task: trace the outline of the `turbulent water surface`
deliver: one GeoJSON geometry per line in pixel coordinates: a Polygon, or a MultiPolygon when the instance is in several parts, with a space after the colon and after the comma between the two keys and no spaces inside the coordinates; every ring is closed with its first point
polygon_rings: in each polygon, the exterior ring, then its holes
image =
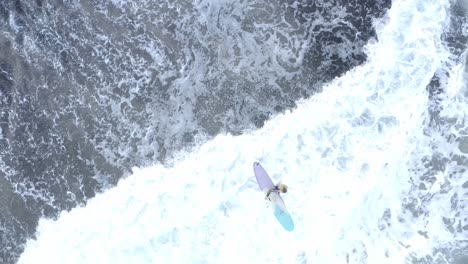
{"type": "Polygon", "coordinates": [[[250,263],[468,263],[468,160],[467,1],[278,1],[4,1],[0,2],[0,261],[5,263],[106,263],[222,263],[227,260],[250,263]],[[252,164],[259,159],[274,179],[291,185],[285,199],[297,227],[292,233],[285,233],[265,208],[252,174],[252,164]]]}

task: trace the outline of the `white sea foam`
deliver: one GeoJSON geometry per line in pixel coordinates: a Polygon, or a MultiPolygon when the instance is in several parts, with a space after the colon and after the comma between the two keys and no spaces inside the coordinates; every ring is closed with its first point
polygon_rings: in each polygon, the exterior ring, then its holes
{"type": "MultiPolygon", "coordinates": [[[[172,167],[134,168],[134,174],[123,180],[114,188],[95,197],[85,207],[62,213],[57,221],[41,219],[36,240],[30,240],[18,263],[301,263],[305,260],[317,263],[404,263],[410,254],[427,254],[438,244],[449,243],[454,237],[445,229],[442,219],[413,219],[402,212],[402,201],[410,190],[411,166],[420,153],[431,151],[423,132],[428,96],[425,88],[436,70],[449,59],[440,39],[447,17],[445,1],[407,1],[395,1],[384,23],[377,25],[379,41],[368,45],[369,61],[326,86],[323,92],[300,104],[295,110],[273,118],[262,129],[240,136],[221,135],[190,153],[182,154],[172,167]],[[295,231],[285,232],[266,208],[253,176],[252,163],[258,159],[276,182],[281,181],[291,186],[284,198],[295,222],[295,231]],[[417,232],[424,227],[431,234],[426,238],[417,232]]],[[[450,116],[462,106],[461,100],[466,105],[465,88],[454,73],[446,105],[450,116]]],[[[435,211],[446,210],[447,200],[440,199],[432,202],[435,211]]]]}

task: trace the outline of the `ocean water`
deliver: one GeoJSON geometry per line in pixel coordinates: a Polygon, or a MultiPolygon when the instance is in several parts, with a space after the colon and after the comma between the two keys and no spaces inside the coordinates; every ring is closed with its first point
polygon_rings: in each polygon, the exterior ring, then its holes
{"type": "Polygon", "coordinates": [[[9,63],[2,64],[2,109],[15,109],[2,112],[2,190],[2,203],[8,210],[2,216],[2,256],[5,262],[34,263],[449,263],[468,263],[468,199],[467,12],[467,1],[410,1],[379,2],[375,6],[353,3],[328,2],[321,4],[208,1],[167,3],[114,1],[107,4],[73,3],[36,1],[42,13],[33,12],[35,7],[15,3],[6,8],[9,29],[3,31],[2,47],[16,52],[3,55],[9,63]],[[285,232],[266,207],[253,175],[252,163],[259,160],[274,180],[288,184],[290,190],[283,197],[295,223],[295,231],[285,232]],[[19,14],[34,14],[35,24],[15,17],[19,14]]]}
{"type": "Polygon", "coordinates": [[[36,1],[0,0],[0,188],[0,263],[14,263],[23,251],[26,240],[35,237],[39,218],[56,219],[62,211],[85,205],[95,195],[115,186],[120,178],[130,176],[133,167],[142,167],[158,164],[169,165],[177,153],[188,151],[219,134],[237,135],[262,127],[267,119],[294,107],[300,98],[309,98],[322,89],[322,85],[367,60],[364,48],[367,42],[377,36],[372,21],[383,16],[391,4],[389,0],[368,2],[328,1],[248,1],[36,1]]]}

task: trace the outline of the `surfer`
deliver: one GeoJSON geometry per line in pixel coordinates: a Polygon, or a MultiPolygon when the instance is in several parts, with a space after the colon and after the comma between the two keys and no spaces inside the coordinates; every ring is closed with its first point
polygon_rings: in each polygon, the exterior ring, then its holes
{"type": "Polygon", "coordinates": [[[287,185],[283,184],[284,183],[280,183],[276,185],[275,188],[271,189],[267,191],[265,199],[269,199],[269,197],[272,192],[285,193],[287,192],[287,185]]]}

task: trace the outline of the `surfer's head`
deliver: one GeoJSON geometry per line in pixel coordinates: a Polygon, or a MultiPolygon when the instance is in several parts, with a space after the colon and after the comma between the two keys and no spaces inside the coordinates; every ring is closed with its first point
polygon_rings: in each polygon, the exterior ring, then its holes
{"type": "Polygon", "coordinates": [[[287,191],[287,185],[286,185],[282,183],[281,183],[277,185],[278,190],[282,193],[286,193],[287,191]]]}

